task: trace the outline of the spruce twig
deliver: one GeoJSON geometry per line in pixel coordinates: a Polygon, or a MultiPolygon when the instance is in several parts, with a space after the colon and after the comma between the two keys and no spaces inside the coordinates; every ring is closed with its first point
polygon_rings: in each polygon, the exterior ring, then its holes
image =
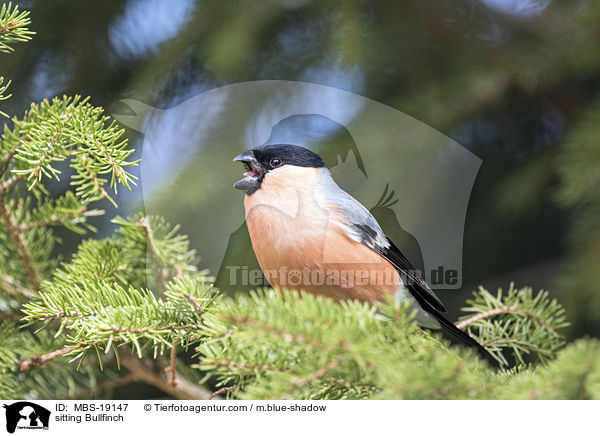
{"type": "MultiPolygon", "coordinates": [[[[40,289],[40,277],[38,271],[35,269],[25,236],[19,225],[16,221],[12,211],[8,204],[5,194],[6,192],[6,181],[0,188],[0,216],[8,232],[10,238],[18,253],[28,279],[33,289],[38,293],[40,289]]],[[[8,180],[16,180],[16,175],[15,177],[8,180]]]]}
{"type": "Polygon", "coordinates": [[[178,381],[176,387],[172,384],[170,379],[165,376],[164,372],[158,371],[150,367],[134,356],[129,354],[124,354],[121,358],[121,362],[124,367],[128,369],[136,381],[144,382],[156,387],[174,398],[182,400],[205,400],[210,398],[212,394],[210,391],[186,379],[176,372],[175,376],[178,381]]]}
{"type": "Polygon", "coordinates": [[[157,284],[159,297],[163,299],[166,288],[165,283],[165,276],[168,277],[168,273],[161,265],[157,257],[155,250],[154,234],[147,217],[143,217],[138,221],[144,232],[147,242],[148,252],[152,265],[152,270],[157,284]]]}
{"type": "Polygon", "coordinates": [[[2,5],[0,12],[0,53],[8,53],[14,50],[11,44],[18,42],[23,42],[28,41],[35,32],[30,31],[27,26],[30,24],[29,11],[20,11],[18,6],[13,7],[11,2],[2,5]]]}
{"type": "Polygon", "coordinates": [[[505,306],[484,312],[463,320],[455,324],[457,328],[463,330],[476,323],[476,322],[484,320],[492,317],[511,312],[519,311],[520,309],[515,306],[505,306]]]}
{"type": "Polygon", "coordinates": [[[36,367],[40,366],[54,359],[67,355],[73,351],[73,347],[66,347],[61,349],[50,352],[41,356],[33,355],[27,360],[23,361],[19,364],[19,368],[21,372],[26,372],[31,370],[36,367]]]}

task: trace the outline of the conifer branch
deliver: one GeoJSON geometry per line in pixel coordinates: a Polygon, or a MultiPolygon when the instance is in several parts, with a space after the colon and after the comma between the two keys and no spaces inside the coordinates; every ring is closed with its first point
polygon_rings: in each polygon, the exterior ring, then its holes
{"type": "Polygon", "coordinates": [[[520,310],[515,306],[505,306],[488,311],[478,314],[471,317],[463,320],[455,324],[457,328],[463,330],[474,324],[479,321],[496,316],[507,313],[516,311],[520,310]]]}
{"type": "MultiPolygon", "coordinates": [[[[0,76],[0,101],[3,101],[8,99],[13,95],[11,94],[6,94],[11,83],[11,81],[8,81],[5,85],[4,82],[4,77],[0,76]]],[[[7,114],[1,111],[0,110],[0,115],[4,116],[8,118],[7,114]]],[[[0,173],[2,173],[2,166],[0,162],[0,173]]]]}
{"type": "Polygon", "coordinates": [[[549,300],[547,292],[541,292],[534,296],[530,287],[518,290],[511,284],[506,294],[499,288],[496,297],[481,287],[478,293],[474,293],[475,299],[467,301],[472,305],[462,310],[477,313],[470,317],[466,317],[456,325],[460,328],[469,328],[470,335],[484,346],[499,361],[501,365],[508,366],[509,362],[502,351],[510,351],[513,359],[519,364],[526,364],[525,355],[545,361],[553,356],[558,349],[564,345],[564,337],[557,331],[568,325],[565,319],[564,309],[554,300],[549,300]]]}
{"type": "Polygon", "coordinates": [[[0,183],[0,196],[5,196],[9,189],[24,177],[21,175],[15,175],[11,177],[0,183]]]}
{"type": "Polygon", "coordinates": [[[218,399],[222,399],[218,397],[221,396],[219,395],[225,394],[236,389],[238,385],[232,385],[234,386],[229,386],[223,387],[219,389],[212,393],[208,399],[209,400],[218,399]]]}
{"type": "MultiPolygon", "coordinates": [[[[74,358],[82,358],[88,349],[101,347],[107,352],[116,341],[121,345],[130,344],[140,357],[145,346],[149,345],[156,353],[161,350],[161,346],[172,347],[176,342],[186,346],[200,340],[206,324],[211,319],[208,313],[214,311],[215,298],[210,287],[201,282],[188,279],[182,279],[169,285],[165,301],[155,298],[153,294],[146,290],[138,290],[130,287],[126,289],[114,283],[96,282],[85,279],[77,283],[48,286],[40,295],[38,300],[26,304],[23,309],[26,314],[24,320],[31,322],[59,319],[63,329],[78,331],[77,335],[70,339],[74,358]],[[203,316],[195,311],[190,311],[187,299],[182,300],[174,296],[188,293],[205,304],[203,316]]],[[[69,276],[69,280],[78,278],[69,276]]]]}
{"type": "MultiPolygon", "coordinates": [[[[87,153],[81,154],[81,163],[88,177],[89,177],[98,196],[95,198],[101,199],[105,199],[109,198],[108,192],[103,188],[104,181],[99,178],[96,173],[91,166],[89,156],[87,153]]],[[[116,205],[113,200],[113,205],[117,206],[116,205]]]]}
{"type": "Polygon", "coordinates": [[[67,355],[73,351],[73,347],[65,347],[65,348],[54,351],[40,356],[32,355],[31,358],[20,363],[19,368],[21,372],[26,372],[31,370],[34,368],[44,364],[49,361],[67,355]]]}
{"type": "Polygon", "coordinates": [[[60,215],[53,215],[47,218],[37,221],[30,222],[19,225],[20,231],[24,232],[35,228],[42,227],[72,219],[80,217],[85,215],[88,211],[87,206],[82,206],[77,210],[73,212],[60,215]]]}
{"type": "Polygon", "coordinates": [[[177,345],[173,343],[170,353],[170,365],[164,369],[166,370],[165,371],[170,373],[171,375],[171,379],[170,381],[172,386],[175,387],[177,386],[178,382],[176,374],[176,363],[177,349],[177,345]]]}
{"type": "Polygon", "coordinates": [[[194,296],[190,295],[184,295],[187,299],[198,312],[201,316],[204,312],[204,309],[196,299],[194,296]]]}
{"type": "Polygon", "coordinates": [[[14,277],[5,273],[0,270],[0,289],[14,297],[21,299],[29,299],[35,296],[36,293],[32,291],[21,283],[21,282],[14,277]]]}
{"type": "Polygon", "coordinates": [[[159,389],[177,399],[184,400],[205,400],[210,398],[212,394],[209,390],[190,381],[181,376],[182,375],[175,371],[175,376],[178,381],[176,386],[173,385],[170,379],[165,376],[164,372],[150,367],[134,356],[129,354],[125,354],[121,356],[121,363],[125,368],[129,370],[135,380],[147,383],[159,389]]]}
{"type": "MultiPolygon", "coordinates": [[[[32,258],[28,248],[27,242],[24,235],[15,219],[9,206],[6,200],[5,193],[6,191],[4,185],[0,189],[0,216],[8,232],[10,238],[18,253],[28,279],[33,289],[38,293],[40,289],[40,279],[38,271],[34,267],[32,258]]],[[[13,180],[16,178],[14,177],[8,180],[13,180]]]]}
{"type": "Polygon", "coordinates": [[[16,151],[16,147],[11,150],[5,153],[1,160],[0,161],[0,177],[3,176],[6,169],[10,161],[13,157],[16,151]]]}
{"type": "MultiPolygon", "coordinates": [[[[144,364],[139,360],[126,352],[119,359],[122,365],[130,371],[127,375],[119,379],[107,381],[105,385],[95,388],[93,392],[104,389],[111,389],[115,387],[135,381],[145,382],[158,388],[179,399],[208,399],[212,394],[207,389],[195,384],[184,378],[175,370],[171,372],[170,378],[161,375],[160,372],[144,364]]],[[[73,347],[66,347],[40,356],[33,355],[30,359],[21,362],[19,368],[21,372],[27,372],[47,363],[54,359],[68,355],[73,352],[73,347]]],[[[174,364],[173,357],[171,359],[173,366],[174,364]]]]}
{"type": "MultiPolygon", "coordinates": [[[[292,380],[294,385],[294,390],[298,390],[302,388],[308,384],[314,381],[324,377],[328,372],[336,368],[340,365],[340,360],[336,358],[330,362],[321,367],[317,369],[313,372],[304,377],[298,379],[292,380]]],[[[288,390],[280,395],[280,398],[285,398],[292,394],[293,390],[288,390]]]]}
{"type": "Polygon", "coordinates": [[[97,385],[92,388],[81,389],[76,391],[76,392],[67,396],[60,396],[54,399],[57,400],[88,399],[93,396],[108,391],[127,385],[138,380],[133,373],[128,373],[126,374],[114,379],[110,379],[97,385]]]}
{"type": "MultiPolygon", "coordinates": [[[[110,185],[116,187],[117,182],[129,186],[133,177],[123,168],[137,163],[124,160],[134,151],[125,148],[127,142],[119,139],[123,133],[114,123],[108,124],[108,118],[102,115],[102,110],[91,106],[86,99],[65,97],[32,105],[22,119],[13,118],[13,128],[5,127],[0,139],[0,151],[4,151],[0,166],[5,180],[0,180],[0,220],[13,247],[15,256],[21,263],[24,277],[33,291],[39,292],[41,282],[47,272],[51,270],[53,262],[49,257],[56,239],[51,231],[44,229],[51,225],[60,224],[78,233],[94,229],[85,221],[88,217],[100,215],[103,211],[88,208],[91,201],[109,197],[102,184],[106,183],[97,177],[98,173],[114,173],[110,185]],[[54,201],[41,196],[46,190],[42,182],[44,177],[59,178],[61,172],[53,167],[53,162],[71,158],[76,172],[72,182],[78,187],[75,194],[68,192],[54,201]],[[20,194],[15,200],[8,200],[20,181],[26,181],[28,189],[37,194],[34,202],[30,196],[20,194]],[[84,167],[77,164],[85,160],[84,167]]],[[[1,260],[3,273],[23,279],[11,257],[1,260]]]]}
{"type": "Polygon", "coordinates": [[[15,50],[9,45],[16,42],[23,42],[28,41],[35,32],[30,31],[27,27],[30,23],[29,15],[29,11],[19,11],[18,5],[13,8],[11,2],[3,4],[0,10],[0,52],[7,53],[15,50]]]}
{"type": "Polygon", "coordinates": [[[168,271],[162,267],[156,255],[154,245],[154,236],[153,231],[147,218],[143,217],[138,221],[144,232],[147,242],[148,252],[152,265],[152,269],[158,288],[159,297],[163,298],[166,289],[165,280],[168,276],[168,271]]]}

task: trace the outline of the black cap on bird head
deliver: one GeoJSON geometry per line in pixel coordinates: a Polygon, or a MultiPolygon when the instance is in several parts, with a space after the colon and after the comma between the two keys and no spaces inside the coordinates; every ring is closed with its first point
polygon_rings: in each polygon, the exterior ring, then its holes
{"type": "Polygon", "coordinates": [[[243,163],[247,170],[244,174],[244,178],[237,181],[234,185],[234,188],[246,191],[247,195],[251,195],[258,190],[265,176],[268,172],[287,165],[314,168],[321,168],[326,166],[320,156],[313,152],[301,146],[285,144],[271,144],[257,147],[241,154],[235,157],[232,161],[239,161],[243,163]]]}

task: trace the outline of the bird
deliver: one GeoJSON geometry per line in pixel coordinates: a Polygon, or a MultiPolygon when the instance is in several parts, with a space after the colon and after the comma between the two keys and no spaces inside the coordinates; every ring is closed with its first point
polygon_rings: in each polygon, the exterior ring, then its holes
{"type": "Polygon", "coordinates": [[[337,300],[356,300],[372,304],[383,301],[389,296],[409,300],[415,312],[414,321],[422,327],[442,330],[455,340],[475,349],[480,355],[490,362],[495,361],[484,347],[465,332],[459,329],[443,315],[447,312],[443,303],[400,250],[386,235],[373,215],[357,200],[337,185],[321,156],[304,147],[291,144],[268,144],[256,147],[237,156],[232,160],[244,164],[243,178],[234,183],[234,188],[244,191],[244,208],[247,227],[253,251],[266,278],[273,288],[303,291],[337,300]]]}

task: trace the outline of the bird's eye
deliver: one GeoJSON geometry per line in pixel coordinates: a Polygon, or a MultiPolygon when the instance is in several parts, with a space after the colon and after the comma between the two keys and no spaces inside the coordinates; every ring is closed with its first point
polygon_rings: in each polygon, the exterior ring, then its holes
{"type": "Polygon", "coordinates": [[[270,165],[273,167],[277,167],[281,165],[282,164],[282,160],[278,158],[272,158],[270,161],[270,165]]]}

